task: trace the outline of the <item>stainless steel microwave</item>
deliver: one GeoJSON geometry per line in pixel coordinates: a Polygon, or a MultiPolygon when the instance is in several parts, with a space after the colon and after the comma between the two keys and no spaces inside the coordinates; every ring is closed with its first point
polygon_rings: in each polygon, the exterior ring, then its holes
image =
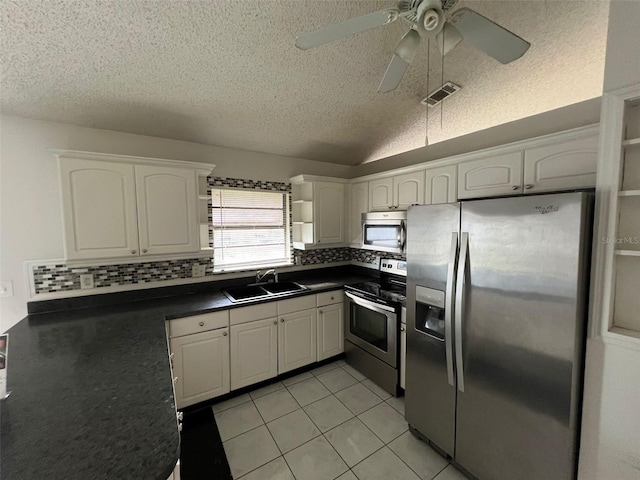
{"type": "Polygon", "coordinates": [[[361,248],[385,252],[404,253],[406,240],[406,225],[407,211],[396,211],[394,212],[374,212],[362,214],[362,241],[361,248]]]}

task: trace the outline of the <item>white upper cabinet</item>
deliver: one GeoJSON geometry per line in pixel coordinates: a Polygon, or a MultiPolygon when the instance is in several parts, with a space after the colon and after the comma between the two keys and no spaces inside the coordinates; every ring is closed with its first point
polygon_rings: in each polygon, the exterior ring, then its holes
{"type": "Polygon", "coordinates": [[[509,195],[522,192],[522,173],[523,167],[521,150],[500,155],[463,162],[458,164],[458,199],[509,195]]]}
{"type": "Polygon", "coordinates": [[[369,206],[371,211],[377,211],[393,209],[406,210],[409,206],[424,203],[425,171],[419,171],[371,181],[369,183],[369,206]]]}
{"type": "Polygon", "coordinates": [[[448,166],[438,167],[426,170],[425,195],[425,204],[436,204],[457,202],[457,172],[456,165],[446,165],[448,166]]]}
{"type": "Polygon", "coordinates": [[[371,211],[387,210],[393,207],[394,198],[393,193],[393,177],[388,177],[369,182],[369,206],[371,211]]]}
{"type": "Polygon", "coordinates": [[[345,240],[345,231],[344,208],[345,184],[333,182],[314,182],[314,202],[315,244],[330,244],[343,243],[345,240]]]}
{"type": "Polygon", "coordinates": [[[405,210],[410,206],[424,204],[425,171],[421,171],[413,172],[393,177],[394,187],[394,208],[405,210]]]}
{"type": "Polygon", "coordinates": [[[347,239],[346,230],[345,192],[347,180],[334,178],[305,175],[300,175],[290,179],[292,183],[292,225],[293,247],[299,249],[306,249],[327,246],[337,246],[344,245],[347,239]]]}
{"type": "Polygon", "coordinates": [[[596,173],[598,150],[598,136],[595,135],[555,144],[525,149],[524,158],[524,186],[525,192],[536,192],[551,191],[563,189],[584,188],[594,187],[596,182],[596,173]]]}
{"type": "Polygon", "coordinates": [[[136,165],[135,170],[139,231],[139,238],[141,254],[158,254],[196,252],[200,249],[199,238],[199,225],[197,199],[197,180],[195,171],[187,169],[141,165],[136,165]]]}
{"type": "Polygon", "coordinates": [[[133,165],[91,160],[82,160],[71,158],[61,158],[59,162],[65,239],[65,253],[67,259],[81,259],[130,256],[137,255],[139,246],[134,171],[133,165]]]}
{"type": "Polygon", "coordinates": [[[362,214],[368,212],[369,190],[369,182],[361,182],[350,185],[349,220],[349,244],[360,247],[362,242],[362,214]]]}
{"type": "Polygon", "coordinates": [[[66,259],[70,260],[127,257],[198,252],[200,248],[197,182],[199,176],[205,176],[213,169],[213,165],[208,165],[134,157],[115,156],[85,152],[62,151],[55,153],[58,158],[62,201],[66,259]]]}

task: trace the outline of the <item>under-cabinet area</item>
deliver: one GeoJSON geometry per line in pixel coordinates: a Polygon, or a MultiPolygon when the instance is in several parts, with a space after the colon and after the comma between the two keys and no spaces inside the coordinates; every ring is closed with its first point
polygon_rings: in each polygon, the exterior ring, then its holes
{"type": "Polygon", "coordinates": [[[343,290],[325,292],[262,303],[181,318],[167,321],[167,326],[177,408],[183,408],[277,376],[304,366],[338,355],[344,351],[343,290]]]}

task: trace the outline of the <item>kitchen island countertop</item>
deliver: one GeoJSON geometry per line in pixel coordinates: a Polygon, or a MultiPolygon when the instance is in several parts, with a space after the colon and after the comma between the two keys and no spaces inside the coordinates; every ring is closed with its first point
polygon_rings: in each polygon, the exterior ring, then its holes
{"type": "Polygon", "coordinates": [[[291,295],[234,304],[218,289],[209,292],[29,315],[9,330],[8,384],[11,395],[0,403],[0,472],[4,480],[57,479],[139,479],[164,480],[169,477],[179,456],[180,439],[177,426],[164,320],[331,290],[366,278],[359,274],[345,274],[317,277],[311,273],[307,278],[296,278],[309,290],[291,295]]]}

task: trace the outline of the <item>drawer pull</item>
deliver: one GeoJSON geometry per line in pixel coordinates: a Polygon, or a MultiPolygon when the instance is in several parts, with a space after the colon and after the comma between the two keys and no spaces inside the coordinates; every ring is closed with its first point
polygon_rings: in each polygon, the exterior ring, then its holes
{"type": "Polygon", "coordinates": [[[526,186],[525,184],[525,189],[529,189],[533,188],[533,185],[531,184],[527,184],[526,186]]]}
{"type": "Polygon", "coordinates": [[[278,322],[276,321],[278,320],[274,320],[273,323],[275,325],[277,325],[278,322]]]}
{"type": "Polygon", "coordinates": [[[321,310],[318,311],[319,314],[323,314],[323,311],[321,310]]]}
{"type": "Polygon", "coordinates": [[[143,253],[147,253],[148,250],[147,249],[143,249],[142,252],[143,253]]]}
{"type": "Polygon", "coordinates": [[[334,300],[334,297],[332,296],[329,298],[332,300],[334,300]]]}
{"type": "Polygon", "coordinates": [[[203,327],[205,325],[203,321],[200,321],[198,325],[201,327],[203,327]]]}
{"type": "Polygon", "coordinates": [[[513,187],[512,185],[512,190],[515,191],[519,189],[519,186],[514,185],[513,187]]]}
{"type": "Polygon", "coordinates": [[[285,319],[283,318],[281,318],[281,322],[284,323],[285,321],[285,319]]]}
{"type": "Polygon", "coordinates": [[[225,330],[223,333],[223,336],[227,336],[228,334],[227,330],[226,332],[225,330]]]}
{"type": "Polygon", "coordinates": [[[131,250],[131,254],[135,254],[138,252],[135,250],[131,250]]]}

